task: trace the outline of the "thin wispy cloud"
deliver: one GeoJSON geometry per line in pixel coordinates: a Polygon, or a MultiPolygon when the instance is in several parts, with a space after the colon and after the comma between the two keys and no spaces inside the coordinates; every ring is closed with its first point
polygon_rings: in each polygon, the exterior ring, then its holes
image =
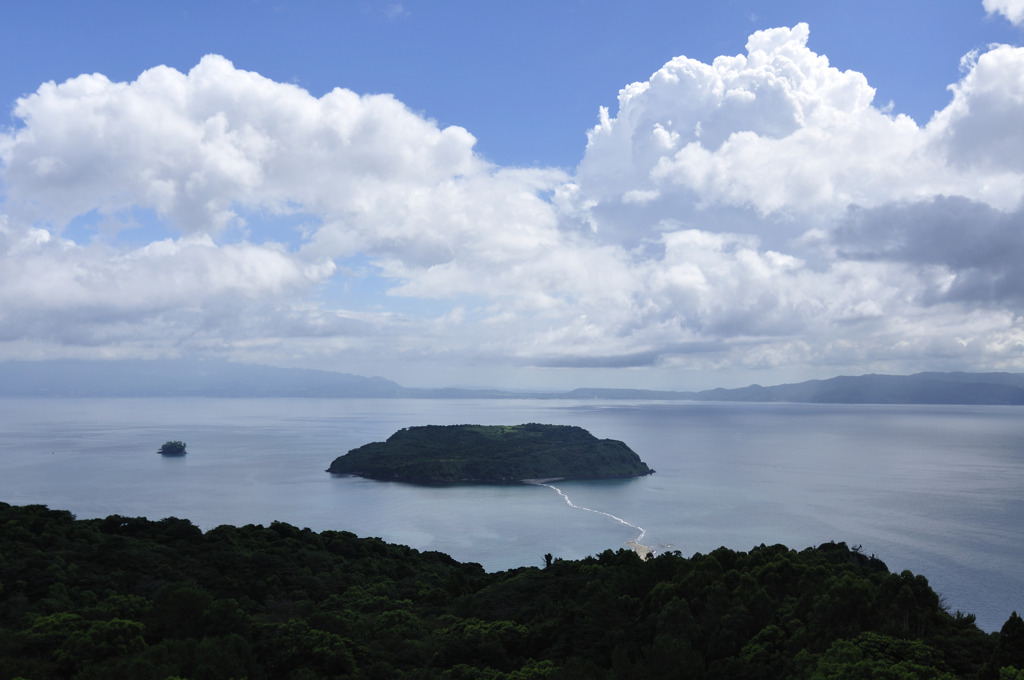
{"type": "Polygon", "coordinates": [[[389,19],[398,19],[408,17],[410,13],[401,3],[389,3],[385,9],[385,16],[389,19]]]}

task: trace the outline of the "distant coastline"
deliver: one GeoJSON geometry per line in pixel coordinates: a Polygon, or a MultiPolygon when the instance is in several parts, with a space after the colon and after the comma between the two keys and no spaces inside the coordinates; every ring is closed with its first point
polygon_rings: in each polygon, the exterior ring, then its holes
{"type": "Polygon", "coordinates": [[[321,370],[282,368],[219,361],[157,360],[90,361],[82,360],[0,361],[0,397],[168,397],[492,399],[695,401],[872,404],[1024,405],[1024,373],[927,372],[910,375],[879,375],[844,376],[771,386],[752,385],[740,388],[687,391],[605,388],[582,388],[559,392],[533,392],[456,388],[409,388],[381,377],[367,377],[321,370]]]}

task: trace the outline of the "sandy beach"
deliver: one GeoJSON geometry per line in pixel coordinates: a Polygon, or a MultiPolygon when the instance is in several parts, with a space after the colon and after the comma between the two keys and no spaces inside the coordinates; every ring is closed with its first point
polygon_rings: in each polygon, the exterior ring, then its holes
{"type": "Polygon", "coordinates": [[[647,560],[652,556],[654,551],[650,547],[643,545],[631,540],[625,544],[630,547],[640,556],[642,560],[647,560]]]}

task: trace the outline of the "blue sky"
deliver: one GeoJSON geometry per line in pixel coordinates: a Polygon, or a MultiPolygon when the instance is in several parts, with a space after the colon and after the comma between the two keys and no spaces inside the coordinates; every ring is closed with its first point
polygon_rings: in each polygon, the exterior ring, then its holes
{"type": "Polygon", "coordinates": [[[685,389],[776,382],[853,373],[934,370],[1024,370],[1024,282],[1014,266],[1022,244],[1024,62],[1021,0],[973,2],[650,2],[478,3],[422,2],[18,3],[5,8],[0,30],[0,99],[7,113],[0,128],[0,359],[199,356],[382,375],[405,384],[567,388],[594,385],[685,389]]]}
{"type": "Polygon", "coordinates": [[[128,1],[19,3],[6,6],[0,32],[0,57],[8,66],[0,83],[0,99],[9,108],[15,98],[33,92],[41,83],[99,71],[114,81],[131,81],[146,69],[163,63],[186,73],[205,54],[223,54],[241,69],[255,71],[276,81],[296,83],[318,97],[338,86],[362,93],[392,93],[408,106],[444,125],[461,125],[478,137],[477,151],[500,164],[574,166],[578,163],[598,106],[610,104],[623,85],[646,78],[672,58],[682,54],[707,62],[720,55],[741,54],[748,35],[756,30],[807,22],[811,28],[809,46],[842,70],[853,69],[866,74],[881,105],[893,100],[897,110],[923,123],[950,100],[945,87],[957,79],[960,56],[994,42],[1019,44],[1021,31],[999,16],[988,15],[980,2],[939,0],[833,2],[792,1],[656,2],[569,1],[565,2],[271,2],[255,1],[142,3],[128,1]]]}

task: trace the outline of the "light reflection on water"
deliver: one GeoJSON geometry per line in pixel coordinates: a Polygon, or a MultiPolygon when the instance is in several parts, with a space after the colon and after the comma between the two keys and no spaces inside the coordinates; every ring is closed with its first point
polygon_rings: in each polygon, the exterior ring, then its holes
{"type": "Polygon", "coordinates": [[[597,436],[624,440],[658,473],[633,480],[558,483],[575,504],[611,514],[646,530],[644,544],[689,555],[723,545],[738,550],[779,542],[799,549],[831,540],[846,541],[882,558],[892,570],[922,572],[953,609],[975,612],[985,630],[998,629],[1013,609],[1024,611],[1024,577],[1018,567],[1024,557],[1024,421],[1017,407],[810,405],[507,400],[140,399],[48,400],[0,400],[0,500],[14,504],[41,503],[86,517],[107,516],[186,517],[205,529],[221,524],[267,524],[274,519],[317,530],[338,529],[450,554],[493,570],[543,563],[544,553],[571,559],[625,546],[638,532],[608,517],[573,509],[548,488],[527,485],[426,487],[331,476],[324,471],[334,457],[366,442],[382,440],[401,427],[428,424],[513,424],[531,422],[580,425],[597,436]],[[160,444],[172,438],[187,441],[190,454],[180,459],[155,455],[160,444]]]}

